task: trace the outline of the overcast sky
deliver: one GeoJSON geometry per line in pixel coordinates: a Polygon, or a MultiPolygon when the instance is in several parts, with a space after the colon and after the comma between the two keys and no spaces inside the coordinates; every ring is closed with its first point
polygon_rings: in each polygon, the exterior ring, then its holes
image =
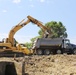
{"type": "MultiPolygon", "coordinates": [[[[17,25],[21,20],[25,18],[27,21],[27,16],[30,15],[35,18],[39,20],[45,24],[46,23],[50,21],[57,21],[57,22],[61,21],[66,28],[67,29],[68,37],[71,41],[72,43],[76,43],[76,0],[0,0],[0,39],[8,37],[9,32],[13,26],[17,25]]],[[[32,37],[34,37],[38,35],[38,32],[40,28],[39,28],[35,25],[34,25],[31,23],[29,24],[20,30],[16,33],[15,37],[18,42],[25,42],[29,41],[32,37]]]]}

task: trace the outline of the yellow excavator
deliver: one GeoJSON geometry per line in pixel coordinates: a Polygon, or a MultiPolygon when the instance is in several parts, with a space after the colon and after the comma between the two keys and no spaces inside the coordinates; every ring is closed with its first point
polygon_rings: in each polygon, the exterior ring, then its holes
{"type": "Polygon", "coordinates": [[[33,52],[33,50],[30,50],[26,47],[24,47],[17,43],[15,39],[14,38],[15,33],[19,30],[25,26],[29,23],[31,22],[35,24],[41,28],[45,33],[49,34],[50,32],[48,28],[44,26],[41,22],[36,19],[32,18],[34,17],[28,16],[26,17],[28,18],[26,22],[24,18],[19,24],[18,24],[11,29],[9,33],[8,38],[4,39],[1,43],[0,41],[0,51],[8,51],[6,52],[10,51],[14,52],[12,51],[17,52],[23,52],[25,54],[32,54],[33,52]]]}

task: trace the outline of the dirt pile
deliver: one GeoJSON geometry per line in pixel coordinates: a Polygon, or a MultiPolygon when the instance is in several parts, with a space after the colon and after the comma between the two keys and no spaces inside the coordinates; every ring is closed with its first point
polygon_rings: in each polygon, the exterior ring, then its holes
{"type": "Polygon", "coordinates": [[[76,75],[76,55],[53,55],[45,56],[47,55],[43,56],[39,56],[35,55],[33,56],[25,57],[25,63],[26,61],[25,69],[26,67],[25,71],[30,75],[76,75]]]}

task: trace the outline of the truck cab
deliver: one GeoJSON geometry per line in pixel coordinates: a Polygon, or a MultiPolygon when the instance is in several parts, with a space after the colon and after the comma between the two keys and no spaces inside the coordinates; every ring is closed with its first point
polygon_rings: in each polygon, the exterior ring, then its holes
{"type": "Polygon", "coordinates": [[[64,41],[64,45],[65,53],[76,54],[76,45],[69,42],[71,41],[69,39],[65,39],[64,41]]]}

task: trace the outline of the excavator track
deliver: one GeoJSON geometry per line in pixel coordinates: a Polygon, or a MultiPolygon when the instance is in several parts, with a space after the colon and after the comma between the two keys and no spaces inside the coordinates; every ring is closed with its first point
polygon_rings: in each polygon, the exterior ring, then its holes
{"type": "Polygon", "coordinates": [[[8,51],[4,51],[0,52],[0,57],[12,57],[17,56],[15,57],[20,57],[24,56],[24,53],[22,52],[15,52],[10,50],[8,51]]]}

